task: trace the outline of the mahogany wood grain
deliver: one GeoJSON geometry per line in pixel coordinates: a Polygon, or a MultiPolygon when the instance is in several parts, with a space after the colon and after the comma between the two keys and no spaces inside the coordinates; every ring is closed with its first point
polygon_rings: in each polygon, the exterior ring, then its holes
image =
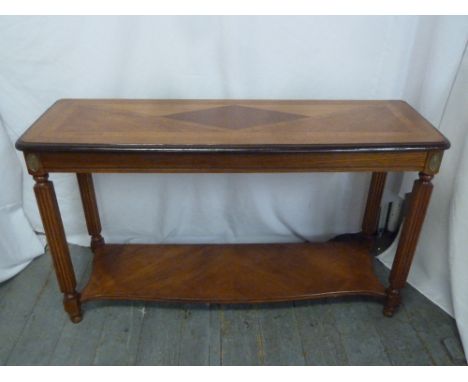
{"type": "Polygon", "coordinates": [[[364,148],[371,151],[417,149],[447,149],[449,144],[444,136],[405,102],[399,101],[316,101],[304,100],[290,101],[268,100],[88,100],[66,99],[57,102],[33,124],[17,142],[17,149],[33,151],[104,151],[108,152],[153,151],[197,151],[202,150],[256,152],[281,150],[328,151],[364,148]]]}
{"type": "Polygon", "coordinates": [[[374,172],[372,176],[368,194],[367,202],[363,220],[362,228],[362,232],[366,235],[373,235],[377,232],[380,213],[380,206],[384,190],[387,173],[385,172],[374,172]]]}
{"type": "Polygon", "coordinates": [[[433,176],[428,174],[420,173],[419,179],[414,182],[408,213],[403,224],[402,231],[389,279],[390,285],[387,290],[387,300],[384,310],[384,314],[391,317],[401,301],[401,290],[405,285],[424,220],[429,203],[433,187],[431,180],[433,176]]]}
{"type": "Polygon", "coordinates": [[[64,295],[64,306],[72,321],[76,323],[82,319],[79,296],[75,289],[76,285],[75,276],[67,242],[54,189],[52,182],[48,180],[48,174],[33,176],[36,182],[34,188],[35,193],[48,244],[53,258],[53,262],[60,289],[64,295]]]}
{"type": "Polygon", "coordinates": [[[101,246],[96,251],[91,278],[82,293],[82,301],[94,299],[125,299],[184,302],[237,303],[257,303],[308,299],[355,294],[385,297],[385,289],[373,272],[372,258],[369,254],[371,240],[350,242],[275,244],[203,245],[142,245],[134,244],[101,246]]]}
{"type": "Polygon", "coordinates": [[[92,175],[88,173],[77,173],[77,177],[86,223],[89,235],[91,236],[91,247],[93,250],[98,246],[104,244],[104,240],[101,234],[101,225],[95,193],[92,175]]]}

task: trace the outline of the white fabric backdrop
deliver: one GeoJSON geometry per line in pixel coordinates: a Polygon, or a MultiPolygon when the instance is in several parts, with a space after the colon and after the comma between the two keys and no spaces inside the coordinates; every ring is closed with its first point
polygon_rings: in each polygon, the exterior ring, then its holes
{"type": "Polygon", "coordinates": [[[468,117],[468,52],[466,49],[462,65],[453,95],[458,94],[460,102],[458,112],[454,112],[452,121],[455,126],[459,125],[457,137],[459,142],[458,149],[459,150],[458,161],[456,165],[456,178],[453,185],[453,197],[451,201],[449,220],[449,265],[451,293],[454,313],[465,348],[466,355],[468,346],[468,299],[467,293],[468,289],[468,278],[466,274],[467,264],[467,258],[466,254],[468,242],[467,234],[468,220],[468,175],[468,130],[467,125],[468,117]]]}
{"type": "MultiPolygon", "coordinates": [[[[0,17],[0,114],[12,142],[56,99],[65,97],[178,98],[254,98],[405,99],[438,127],[466,42],[468,28],[467,17],[352,17],[0,17]]],[[[369,174],[143,175],[95,175],[95,180],[105,236],[108,241],[222,242],[277,241],[324,238],[340,233],[359,230],[369,174]]],[[[450,266],[447,257],[448,222],[438,220],[439,213],[447,214],[451,192],[449,187],[438,192],[439,184],[436,176],[436,190],[430,213],[435,214],[425,228],[425,244],[419,248],[410,278],[412,283],[450,313],[453,313],[450,266]],[[439,201],[437,192],[444,195],[439,201]]],[[[69,242],[89,244],[74,176],[53,174],[51,178],[55,184],[69,242]]],[[[23,208],[34,229],[42,230],[29,176],[25,173],[23,184],[23,208]]],[[[38,252],[33,240],[24,240],[25,246],[21,251],[12,248],[13,242],[4,239],[2,230],[1,244],[11,253],[18,253],[17,264],[23,264],[38,252]]],[[[442,175],[452,181],[455,173],[444,168],[458,163],[457,139],[445,159],[442,175]]],[[[399,190],[399,176],[391,176],[385,199],[392,199],[392,190],[399,190]]],[[[14,181],[9,184],[2,182],[2,193],[7,185],[17,198],[21,193],[20,182],[14,181]]],[[[0,280],[10,277],[12,272],[3,272],[3,257],[0,264],[0,280]]],[[[402,192],[407,190],[415,176],[405,177],[402,192]]],[[[22,232],[32,233],[31,228],[24,222],[22,232]]],[[[460,330],[468,331],[466,324],[460,330]]]]}
{"type": "Polygon", "coordinates": [[[10,278],[27,266],[33,258],[43,253],[43,248],[41,244],[24,214],[22,206],[22,193],[21,189],[22,179],[20,163],[15,153],[14,147],[11,143],[0,118],[0,159],[2,176],[0,190],[0,281],[10,278]]]}
{"type": "MultiPolygon", "coordinates": [[[[460,333],[466,350],[468,342],[468,279],[466,272],[468,265],[468,259],[466,255],[468,220],[468,184],[465,177],[468,172],[468,147],[465,143],[468,137],[468,56],[466,50],[441,122],[440,127],[452,143],[452,147],[444,156],[440,172],[434,179],[434,189],[412,268],[409,275],[409,282],[445,310],[456,317],[460,333]]],[[[387,266],[391,266],[396,249],[397,241],[380,258],[387,266]]]]}

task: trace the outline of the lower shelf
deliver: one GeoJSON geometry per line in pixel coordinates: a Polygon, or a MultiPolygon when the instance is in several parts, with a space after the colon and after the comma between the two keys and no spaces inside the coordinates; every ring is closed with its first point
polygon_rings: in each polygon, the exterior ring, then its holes
{"type": "Polygon", "coordinates": [[[107,244],[96,249],[91,277],[81,294],[81,300],[105,299],[219,303],[255,303],[312,299],[330,296],[355,295],[385,296],[384,287],[373,273],[373,260],[369,253],[371,243],[363,240],[333,241],[323,243],[207,245],[141,245],[131,244],[119,245],[107,244]]]}

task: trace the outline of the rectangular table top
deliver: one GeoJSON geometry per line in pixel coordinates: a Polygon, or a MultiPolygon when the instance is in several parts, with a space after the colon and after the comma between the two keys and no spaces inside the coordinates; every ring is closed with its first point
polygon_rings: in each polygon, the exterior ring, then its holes
{"type": "Polygon", "coordinates": [[[56,102],[28,129],[16,143],[18,149],[26,151],[127,152],[138,151],[155,152],[206,152],[230,151],[251,152],[292,152],[377,151],[440,150],[447,149],[450,144],[444,136],[410,106],[402,101],[386,101],[238,100],[180,100],[64,99],[56,102]]]}

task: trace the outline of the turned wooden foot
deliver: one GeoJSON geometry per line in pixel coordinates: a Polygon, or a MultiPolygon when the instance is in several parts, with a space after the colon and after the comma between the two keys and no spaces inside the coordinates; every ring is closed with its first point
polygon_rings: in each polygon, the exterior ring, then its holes
{"type": "Polygon", "coordinates": [[[401,302],[401,295],[399,290],[393,289],[388,288],[386,291],[387,296],[385,302],[384,308],[383,310],[383,314],[388,317],[392,317],[399,306],[401,302]]]}
{"type": "Polygon", "coordinates": [[[100,246],[104,245],[105,243],[104,239],[99,233],[98,235],[92,236],[91,239],[90,246],[93,251],[100,246]]]}
{"type": "Polygon", "coordinates": [[[79,323],[82,319],[82,315],[80,302],[80,298],[79,294],[75,292],[75,293],[64,294],[64,297],[63,302],[65,310],[68,314],[70,318],[70,320],[74,323],[79,323]]]}

